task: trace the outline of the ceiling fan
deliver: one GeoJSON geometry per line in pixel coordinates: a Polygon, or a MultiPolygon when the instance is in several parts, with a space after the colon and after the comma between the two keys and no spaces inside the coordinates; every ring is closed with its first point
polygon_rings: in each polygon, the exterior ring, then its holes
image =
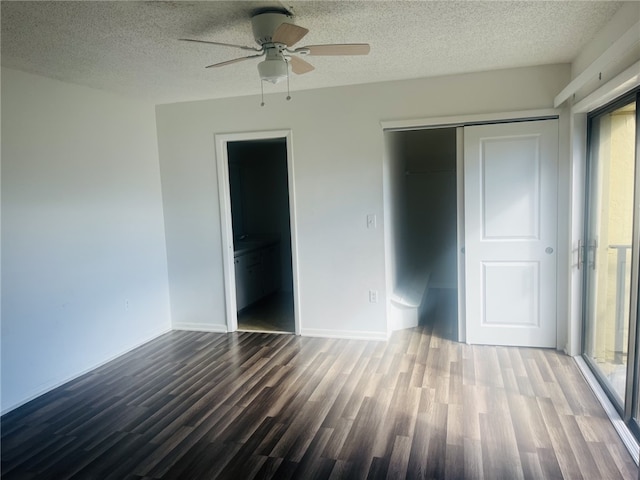
{"type": "Polygon", "coordinates": [[[264,9],[255,13],[251,19],[253,34],[256,41],[260,48],[220,42],[183,38],[179,40],[236,48],[254,52],[253,54],[209,65],[204,68],[216,68],[259,57],[266,57],[263,61],[258,64],[258,70],[261,80],[269,82],[274,84],[288,78],[289,64],[294,74],[304,74],[314,70],[314,66],[302,59],[301,56],[324,56],[365,55],[369,53],[371,47],[366,43],[309,45],[296,48],[292,47],[308,33],[308,29],[294,24],[292,15],[289,11],[281,9],[264,9]]]}

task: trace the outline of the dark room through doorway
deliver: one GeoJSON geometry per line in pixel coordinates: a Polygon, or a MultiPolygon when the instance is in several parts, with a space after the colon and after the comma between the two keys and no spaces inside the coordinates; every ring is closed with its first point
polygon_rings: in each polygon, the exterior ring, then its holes
{"type": "Polygon", "coordinates": [[[227,142],[234,255],[234,265],[238,330],[295,333],[291,236],[286,138],[227,142]]]}

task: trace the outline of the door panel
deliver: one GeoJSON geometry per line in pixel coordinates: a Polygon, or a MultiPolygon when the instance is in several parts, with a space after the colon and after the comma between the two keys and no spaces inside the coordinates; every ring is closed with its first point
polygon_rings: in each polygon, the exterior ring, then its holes
{"type": "Polygon", "coordinates": [[[482,262],[483,269],[482,288],[481,296],[484,300],[484,308],[481,319],[481,324],[487,326],[520,327],[524,326],[538,328],[540,324],[539,309],[539,262],[482,262]]]}
{"type": "Polygon", "coordinates": [[[540,181],[539,148],[540,137],[522,136],[521,137],[493,138],[481,140],[480,172],[482,176],[481,192],[483,239],[525,239],[538,238],[539,226],[539,185],[540,181]]]}
{"type": "Polygon", "coordinates": [[[549,347],[556,347],[556,266],[558,125],[557,120],[537,121],[465,127],[464,168],[466,253],[465,258],[467,339],[468,343],[549,347]]]}

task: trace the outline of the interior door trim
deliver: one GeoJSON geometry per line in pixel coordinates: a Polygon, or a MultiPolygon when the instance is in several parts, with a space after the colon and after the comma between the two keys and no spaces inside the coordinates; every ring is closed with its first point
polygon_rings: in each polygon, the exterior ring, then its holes
{"type": "Polygon", "coordinates": [[[299,280],[298,263],[297,228],[296,201],[294,175],[293,142],[291,130],[274,130],[272,131],[265,131],[219,134],[215,134],[215,152],[217,166],[218,188],[221,222],[222,257],[227,331],[232,332],[237,330],[237,307],[235,283],[234,251],[233,236],[227,143],[232,142],[261,140],[279,138],[284,138],[286,142],[290,219],[294,310],[295,335],[300,335],[301,323],[298,278],[299,280]]]}

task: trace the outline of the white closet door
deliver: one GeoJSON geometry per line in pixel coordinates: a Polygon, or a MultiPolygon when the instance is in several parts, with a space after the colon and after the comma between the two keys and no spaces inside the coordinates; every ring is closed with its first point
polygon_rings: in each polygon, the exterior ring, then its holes
{"type": "Polygon", "coordinates": [[[545,120],[464,127],[465,252],[466,312],[467,342],[477,344],[556,347],[556,291],[558,120],[545,120]]]}

